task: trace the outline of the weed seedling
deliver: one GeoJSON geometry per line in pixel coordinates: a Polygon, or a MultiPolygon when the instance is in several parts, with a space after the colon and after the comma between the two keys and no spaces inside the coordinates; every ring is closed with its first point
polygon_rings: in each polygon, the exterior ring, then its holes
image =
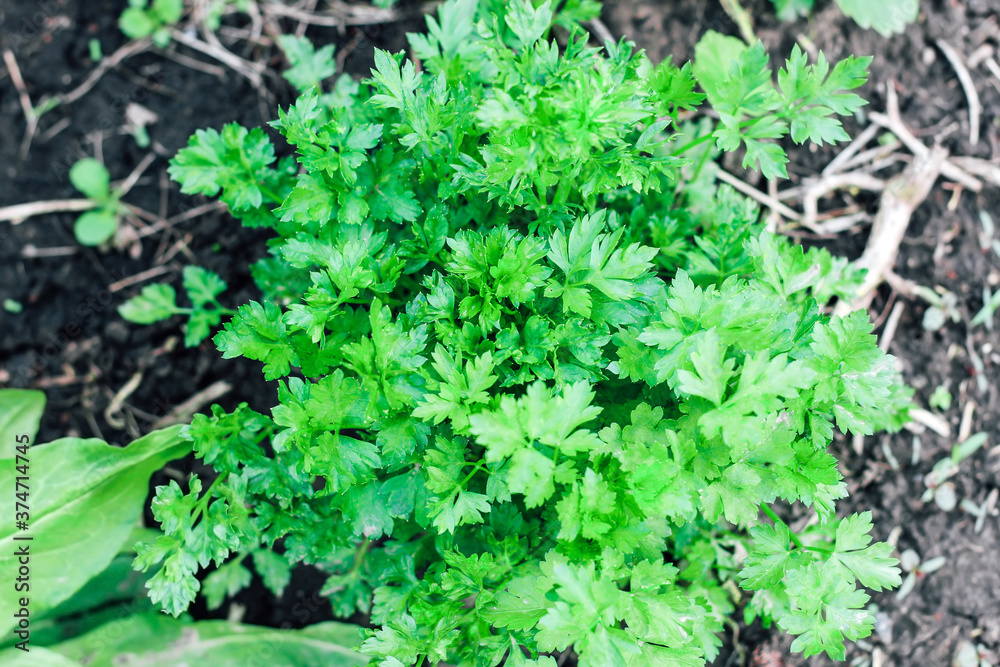
{"type": "Polygon", "coordinates": [[[121,194],[119,190],[110,189],[110,177],[106,168],[94,158],[85,158],[75,163],[70,169],[69,178],[74,187],[97,205],[95,209],[84,213],[74,223],[74,235],[80,244],[90,246],[98,246],[110,240],[117,232],[120,216],[125,212],[119,201],[121,194]]]}
{"type": "Polygon", "coordinates": [[[200,267],[188,266],[183,269],[183,286],[192,306],[184,307],[177,306],[177,296],[174,288],[166,284],[154,284],[145,286],[139,294],[118,307],[119,314],[128,321],[141,324],[150,324],[167,319],[175,315],[186,315],[188,319],[186,324],[184,341],[186,347],[198,346],[211,332],[212,328],[219,325],[224,314],[234,315],[236,311],[225,308],[218,302],[217,296],[227,288],[226,284],[217,274],[200,267]]]}
{"type": "Polygon", "coordinates": [[[171,42],[170,27],[178,22],[184,13],[183,0],[151,0],[129,0],[129,6],[121,15],[119,21],[120,28],[125,35],[132,39],[140,39],[151,36],[155,45],[164,48],[171,42]]]}

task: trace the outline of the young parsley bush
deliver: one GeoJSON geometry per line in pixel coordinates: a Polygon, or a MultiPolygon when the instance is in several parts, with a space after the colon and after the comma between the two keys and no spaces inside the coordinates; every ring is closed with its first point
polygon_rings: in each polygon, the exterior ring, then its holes
{"type": "Polygon", "coordinates": [[[874,625],[865,588],[881,590],[901,582],[890,545],[870,543],[871,513],[836,520],[835,503],[847,490],[828,447],[837,428],[857,435],[901,427],[909,400],[890,359],[877,348],[866,313],[830,319],[821,306],[856,289],[861,277],[843,261],[763,231],[756,205],[713,181],[717,151],[745,151],[745,164],[782,177],[787,159],[776,139],[790,132],[794,141],[832,142],[848,138],[835,116],[858,110],[868,58],[810,64],[797,48],[773,84],[765,49],[710,33],[717,47],[692,66],[653,65],[627,41],[593,49],[575,22],[598,10],[595,3],[567,3],[572,14],[554,17],[549,5],[447,0],[425,34],[408,36],[421,65],[378,50],[371,79],[360,86],[345,75],[326,93],[315,76],[301,77],[302,96],[273,123],[297,153],[279,160],[263,129],[200,130],[170,166],[184,192],[218,196],[247,227],[270,227],[269,256],[252,267],[263,298],[243,305],[214,340],[225,357],[260,360],[266,379],[277,381],[279,402],[267,416],[245,406],[197,417],[186,431],[197,455],[219,473],[203,494],[201,479],[159,488],[152,509],[166,536],[139,548],[138,569],[165,562],[151,583],[151,597],[173,615],[184,611],[199,591],[198,568],[220,565],[205,581],[216,605],[250,581],[246,555],[273,590],[281,590],[294,563],[314,563],[331,575],[322,591],[340,616],[369,611],[374,625],[360,649],[384,667],[443,662],[459,665],[556,665],[545,653],[574,648],[582,665],[702,665],[716,657],[724,624],[738,605],[797,636],[793,650],[844,658],[843,640],[867,636],[874,625]],[[812,507],[820,521],[795,535],[770,507],[780,501],[812,507]],[[708,97],[720,121],[683,122],[708,97]],[[550,36],[554,25],[571,28],[562,48],[550,36]]]}

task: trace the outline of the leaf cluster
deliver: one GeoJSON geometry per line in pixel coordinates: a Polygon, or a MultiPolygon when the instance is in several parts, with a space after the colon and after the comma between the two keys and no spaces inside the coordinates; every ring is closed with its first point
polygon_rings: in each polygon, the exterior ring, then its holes
{"type": "Polygon", "coordinates": [[[736,49],[720,35],[705,38],[732,57],[732,65],[704,46],[693,65],[653,64],[627,41],[593,49],[575,21],[592,10],[590,3],[566,3],[567,16],[545,3],[447,0],[425,34],[408,36],[423,66],[377,49],[372,77],[360,85],[341,78],[324,93],[330,52],[286,44],[301,95],[273,124],[296,153],[280,161],[264,131],[233,126],[197,133],[171,163],[183,191],[218,196],[246,226],[271,229],[268,256],[252,268],[262,298],[244,304],[213,339],[225,357],[257,360],[279,399],[267,415],[245,406],[198,417],[184,432],[198,456],[218,473],[213,482],[160,487],[153,508],[165,535],[140,553],[139,566],[164,563],[150,590],[163,608],[177,615],[191,603],[201,585],[213,605],[246,583],[245,557],[274,570],[276,590],[287,565],[311,562],[330,575],[322,591],[341,617],[362,610],[375,625],[360,649],[386,667],[444,661],[458,665],[553,665],[547,654],[573,647],[582,665],[701,665],[717,656],[735,582],[758,592],[756,611],[798,636],[795,650],[842,654],[842,640],[864,637],[872,628],[863,587],[884,588],[900,581],[886,545],[871,545],[866,514],[836,521],[835,503],[847,490],[828,447],[836,429],[860,435],[902,426],[910,395],[875,341],[865,312],[830,319],[822,307],[855,289],[862,276],[824,250],[804,250],[762,230],[756,205],[714,181],[711,162],[717,152],[741,150],[770,177],[783,174],[785,157],[777,136],[828,143],[847,138],[834,116],[858,109],[866,59],[810,63],[796,49],[773,84],[762,46],[736,49]],[[758,514],[778,502],[800,502],[815,511],[832,544],[818,551],[781,525],[758,524],[758,514]],[[683,121],[708,98],[721,120],[683,121]],[[210,563],[221,568],[202,585],[195,574],[210,563]],[[552,38],[553,24],[569,29],[563,49],[552,38]]]}
{"type": "Polygon", "coordinates": [[[171,42],[170,27],[180,21],[184,11],[183,0],[129,0],[129,6],[124,10],[119,19],[119,27],[125,35],[132,39],[142,39],[151,36],[155,44],[163,49],[171,42]]]}

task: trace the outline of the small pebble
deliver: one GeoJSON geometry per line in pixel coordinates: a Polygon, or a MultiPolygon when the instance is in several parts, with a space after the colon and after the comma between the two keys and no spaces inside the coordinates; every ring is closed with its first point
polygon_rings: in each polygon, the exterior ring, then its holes
{"type": "Polygon", "coordinates": [[[922,61],[925,66],[929,66],[935,62],[937,57],[935,50],[933,48],[927,47],[922,51],[921,58],[922,61]]]}

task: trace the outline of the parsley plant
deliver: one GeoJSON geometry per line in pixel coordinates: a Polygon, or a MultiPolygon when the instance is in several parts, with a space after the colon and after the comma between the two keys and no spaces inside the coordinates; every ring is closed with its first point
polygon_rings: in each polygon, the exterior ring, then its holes
{"type": "MultiPolygon", "coordinates": [[[[829,447],[836,429],[858,435],[901,426],[909,401],[889,358],[878,349],[866,312],[830,319],[822,306],[854,291],[861,277],[845,261],[763,231],[757,206],[714,180],[716,155],[739,150],[768,177],[784,176],[787,158],[776,138],[831,143],[847,138],[836,116],[858,110],[868,58],[812,63],[796,48],[774,83],[766,52],[710,33],[694,65],[653,64],[628,41],[593,49],[576,22],[594,15],[596,2],[572,2],[556,17],[547,3],[448,0],[410,44],[421,64],[378,50],[371,79],[359,84],[342,76],[327,93],[319,89],[331,54],[288,42],[303,93],[273,124],[296,152],[279,160],[265,131],[232,125],[198,132],[170,166],[184,192],[218,196],[246,226],[272,229],[269,256],[252,267],[262,297],[241,306],[213,340],[225,357],[255,359],[278,388],[278,403],[265,415],[246,406],[197,417],[184,432],[216,478],[160,487],[152,508],[166,535],[139,548],[138,569],[164,562],[151,583],[151,598],[176,616],[196,598],[199,568],[249,556],[278,591],[288,564],[313,563],[330,574],[323,591],[340,617],[367,611],[374,626],[360,648],[380,665],[556,665],[550,654],[573,647],[581,666],[702,665],[717,655],[724,624],[737,605],[796,636],[794,650],[844,658],[843,641],[866,637],[874,625],[867,592],[900,585],[890,545],[871,543],[869,512],[837,520],[834,505],[847,491],[829,447]],[[796,501],[814,510],[819,522],[796,535],[772,507],[796,501]],[[719,121],[692,119],[707,97],[719,121]],[[552,38],[554,24],[570,34],[563,48],[552,38]]],[[[237,566],[212,585],[213,606],[250,579],[237,566]]]]}

